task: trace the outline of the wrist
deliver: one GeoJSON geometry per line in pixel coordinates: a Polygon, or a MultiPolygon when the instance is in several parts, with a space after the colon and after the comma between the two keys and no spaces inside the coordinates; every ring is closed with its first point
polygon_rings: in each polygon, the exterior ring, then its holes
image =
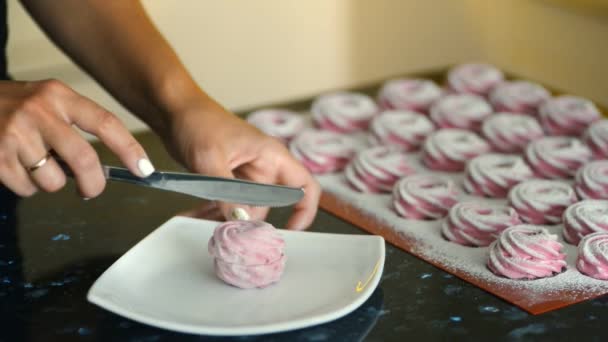
{"type": "Polygon", "coordinates": [[[152,93],[152,97],[158,109],[160,119],[155,127],[151,127],[157,134],[164,138],[173,134],[176,125],[181,121],[186,120],[186,117],[193,115],[208,115],[205,113],[210,113],[217,112],[217,109],[222,107],[203,91],[186,72],[179,69],[176,75],[170,73],[160,81],[152,93]]]}

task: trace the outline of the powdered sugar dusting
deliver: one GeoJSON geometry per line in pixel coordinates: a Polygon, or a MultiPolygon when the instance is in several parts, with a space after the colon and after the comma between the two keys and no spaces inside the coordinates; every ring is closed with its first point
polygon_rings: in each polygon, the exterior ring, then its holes
{"type": "MultiPolygon", "coordinates": [[[[474,278],[497,292],[510,292],[518,297],[517,304],[523,307],[530,307],[541,303],[558,300],[567,301],[579,301],[608,292],[608,282],[594,279],[580,273],[575,267],[577,247],[564,242],[562,235],[563,225],[546,226],[550,232],[559,236],[559,241],[564,244],[564,251],[567,255],[567,270],[553,277],[531,280],[513,280],[497,276],[487,269],[486,265],[489,247],[468,247],[447,241],[441,234],[441,226],[444,219],[427,221],[406,219],[399,216],[392,207],[392,198],[390,194],[364,194],[354,191],[347,185],[344,175],[339,173],[318,176],[317,178],[325,191],[350,204],[366,215],[374,218],[403,235],[405,240],[412,240],[416,242],[409,252],[432,263],[441,265],[448,271],[467,277],[474,278]]],[[[430,171],[421,164],[419,154],[412,153],[412,159],[416,161],[416,167],[425,173],[439,175],[452,179],[462,190],[463,173],[449,173],[430,171]]],[[[507,206],[506,199],[495,199],[473,196],[461,191],[460,200],[480,200],[496,206],[507,206]]]]}

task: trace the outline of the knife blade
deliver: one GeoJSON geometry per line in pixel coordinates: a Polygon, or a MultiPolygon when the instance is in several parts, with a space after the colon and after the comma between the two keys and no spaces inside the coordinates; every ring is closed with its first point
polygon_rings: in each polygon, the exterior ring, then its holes
{"type": "MultiPolygon", "coordinates": [[[[303,189],[285,186],[259,183],[243,180],[209,176],[197,174],[173,172],[155,172],[146,178],[141,178],[132,174],[128,169],[118,167],[102,165],[106,180],[122,182],[168,191],[176,192],[204,199],[265,207],[273,207],[288,206],[299,202],[304,195],[303,189]]],[[[58,160],[60,165],[69,176],[74,176],[65,161],[58,160]]]]}

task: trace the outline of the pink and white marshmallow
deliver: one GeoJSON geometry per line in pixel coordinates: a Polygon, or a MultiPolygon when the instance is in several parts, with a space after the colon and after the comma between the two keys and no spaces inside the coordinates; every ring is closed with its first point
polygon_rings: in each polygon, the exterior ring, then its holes
{"type": "Polygon", "coordinates": [[[311,109],[313,121],[319,128],[340,133],[348,133],[367,129],[370,122],[379,112],[379,109],[375,102],[368,96],[360,93],[344,92],[337,92],[319,96],[313,103],[311,109]]]}
{"type": "Polygon", "coordinates": [[[518,115],[514,113],[501,112],[492,115],[483,122],[481,131],[483,135],[492,146],[494,150],[505,153],[517,153],[522,152],[529,142],[536,140],[544,136],[543,130],[538,122],[534,117],[522,115],[518,115]]]}
{"type": "Polygon", "coordinates": [[[284,270],[286,259],[284,251],[285,241],[274,227],[266,222],[256,221],[228,221],[217,226],[208,244],[208,251],[213,258],[216,275],[222,280],[231,285],[241,288],[262,288],[279,281],[284,270]]]}
{"type": "Polygon", "coordinates": [[[594,159],[608,159],[608,120],[601,120],[592,124],[591,124],[584,134],[583,139],[586,144],[592,150],[594,159]]]}
{"type": "Polygon", "coordinates": [[[574,176],[579,168],[593,157],[590,149],[577,138],[560,136],[552,136],[539,139],[532,142],[527,146],[525,153],[525,158],[527,162],[536,174],[540,177],[553,179],[560,178],[568,178],[574,176]]]}
{"type": "Polygon", "coordinates": [[[262,109],[250,113],[247,117],[248,122],[259,129],[263,132],[280,140],[286,143],[288,142],[299,133],[304,130],[306,125],[303,116],[296,112],[285,109],[262,109]]]}
{"type": "Polygon", "coordinates": [[[464,170],[467,161],[479,155],[486,153],[491,149],[489,144],[475,133],[460,129],[442,129],[432,134],[425,140],[422,157],[424,163],[429,169],[452,172],[456,172],[464,170]]]}
{"type": "Polygon", "coordinates": [[[578,247],[577,269],[582,273],[590,277],[601,280],[608,280],[608,233],[604,232],[591,234],[582,239],[578,247]]]}
{"type": "Polygon", "coordinates": [[[402,150],[396,147],[384,146],[376,146],[360,151],[345,169],[345,176],[348,183],[356,190],[369,193],[390,192],[397,181],[404,176],[410,175],[416,172],[412,164],[412,159],[402,150]]]}
{"type": "Polygon", "coordinates": [[[431,80],[419,79],[395,79],[385,82],[379,92],[378,97],[378,101],[381,107],[385,109],[398,109],[411,110],[423,113],[427,113],[431,105],[442,96],[443,92],[439,86],[431,80]]]}
{"type": "Polygon", "coordinates": [[[507,207],[495,207],[482,202],[472,201],[458,203],[451,208],[447,217],[442,226],[442,234],[448,240],[466,246],[480,247],[490,245],[497,237],[501,232],[509,227],[522,223],[517,213],[513,208],[507,207]]]}
{"type": "Polygon", "coordinates": [[[563,234],[566,241],[574,245],[578,245],[581,239],[586,236],[593,233],[600,232],[608,233],[608,201],[604,200],[584,200],[568,206],[563,215],[564,227],[563,234]]]}
{"type": "Polygon", "coordinates": [[[586,164],[577,171],[575,179],[575,189],[580,198],[585,199],[608,199],[608,160],[598,160],[586,164]]]}
{"type": "Polygon", "coordinates": [[[546,132],[551,135],[578,136],[582,134],[591,123],[601,120],[601,114],[598,108],[590,101],[586,99],[573,96],[565,95],[552,98],[544,102],[539,109],[539,118],[542,125],[546,132]]]}
{"type": "Polygon", "coordinates": [[[397,213],[404,218],[419,220],[434,220],[439,219],[445,216],[450,208],[458,202],[459,191],[454,182],[450,179],[432,175],[424,174],[417,174],[402,178],[393,188],[393,205],[397,213]]]}
{"type": "Polygon", "coordinates": [[[482,96],[487,96],[494,87],[504,81],[504,75],[499,69],[491,65],[482,63],[471,63],[467,64],[461,64],[449,70],[447,77],[447,82],[448,86],[453,92],[474,94],[482,96]]]}
{"type": "Polygon", "coordinates": [[[467,164],[466,171],[466,176],[464,182],[464,187],[466,191],[472,194],[496,198],[501,198],[506,197],[510,189],[517,184],[523,181],[534,177],[533,172],[525,162],[521,156],[504,154],[490,153],[475,157],[467,164]]]}
{"type": "Polygon", "coordinates": [[[355,154],[360,144],[352,137],[328,131],[312,130],[306,130],[297,136],[290,142],[289,147],[290,151],[295,158],[301,161],[306,168],[311,172],[317,174],[321,174],[340,171],[345,167],[355,154]]]}
{"type": "Polygon", "coordinates": [[[388,110],[373,119],[370,126],[370,142],[374,145],[391,145],[398,146],[407,151],[417,150],[429,134],[430,135],[435,129],[433,123],[425,116],[417,112],[405,110],[388,110]]]}
{"type": "Polygon", "coordinates": [[[523,224],[511,227],[503,231],[498,238],[490,247],[487,266],[496,275],[512,279],[534,279],[550,277],[560,273],[567,268],[566,255],[563,251],[563,246],[558,240],[558,236],[550,233],[545,227],[523,224]]]}
{"type": "Polygon", "coordinates": [[[538,114],[538,107],[543,103],[550,98],[550,94],[545,88],[538,84],[526,81],[512,81],[508,82],[504,82],[496,86],[490,95],[489,99],[496,112],[510,112],[534,115],[538,114]]]}
{"type": "Polygon", "coordinates": [[[430,116],[437,126],[441,128],[458,128],[476,131],[480,131],[483,120],[490,116],[493,111],[492,107],[480,96],[469,94],[455,94],[443,97],[433,104],[430,110],[430,116]]]}
{"type": "Polygon", "coordinates": [[[577,197],[572,186],[566,183],[559,181],[533,179],[522,182],[511,189],[508,195],[509,203],[518,213],[523,221],[534,224],[556,224],[561,222],[564,210],[577,201],[577,197]]]}

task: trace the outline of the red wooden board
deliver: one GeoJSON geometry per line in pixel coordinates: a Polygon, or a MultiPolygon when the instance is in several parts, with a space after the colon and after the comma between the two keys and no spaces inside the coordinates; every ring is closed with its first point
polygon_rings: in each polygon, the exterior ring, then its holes
{"type": "MultiPolygon", "coordinates": [[[[422,247],[418,241],[395,230],[378,218],[367,215],[351,204],[326,191],[321,198],[320,207],[329,212],[357,226],[370,233],[383,236],[385,240],[401,249],[422,259],[445,271],[450,273],[499,297],[519,307],[532,314],[536,315],[561,308],[598,297],[608,293],[605,289],[600,289],[596,287],[582,288],[578,287],[567,290],[528,293],[520,287],[507,285],[502,282],[476,276],[460,268],[456,268],[440,261],[427,257],[423,254],[415,252],[422,247]]],[[[430,78],[441,83],[448,68],[440,70],[417,74],[410,77],[430,78]]],[[[563,92],[542,84],[555,95],[564,93],[563,92]]],[[[365,91],[372,94],[376,91],[373,87],[365,91]]],[[[604,108],[598,106],[605,116],[608,111],[604,108]]],[[[523,79],[509,74],[509,79],[523,79]]]]}
{"type": "Polygon", "coordinates": [[[382,236],[390,243],[430,263],[439,268],[487,291],[513,304],[534,315],[543,313],[595,298],[608,293],[605,289],[590,288],[583,290],[579,288],[569,290],[549,291],[539,294],[538,292],[528,293],[518,286],[507,285],[502,282],[489,279],[482,279],[463,270],[452,267],[437,260],[428,258],[421,254],[416,252],[420,247],[417,241],[393,229],[379,219],[364,214],[359,209],[328,192],[324,192],[321,198],[320,207],[325,210],[357,226],[370,233],[382,236]]]}

